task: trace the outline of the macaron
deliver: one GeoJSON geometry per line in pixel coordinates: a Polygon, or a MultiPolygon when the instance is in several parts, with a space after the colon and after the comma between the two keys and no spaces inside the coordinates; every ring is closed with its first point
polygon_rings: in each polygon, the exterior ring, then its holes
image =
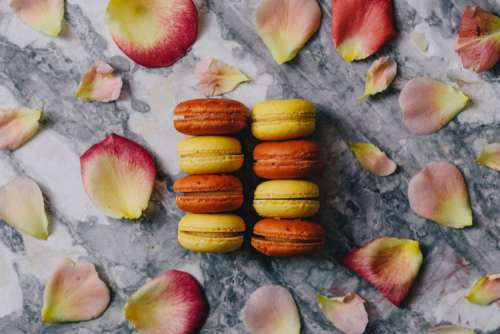
{"type": "Polygon", "coordinates": [[[236,171],[241,168],[244,158],[241,149],[241,143],[236,139],[231,137],[219,136],[204,136],[200,137],[193,137],[182,140],[178,145],[177,149],[180,159],[179,164],[182,171],[188,174],[201,174],[224,173],[228,173],[236,171]]]}
{"type": "Polygon", "coordinates": [[[254,225],[251,241],[252,246],[258,251],[268,256],[295,256],[305,254],[322,249],[325,243],[325,231],[321,225],[307,221],[299,220],[263,219],[254,225]]]}
{"type": "Polygon", "coordinates": [[[178,179],[174,184],[173,188],[175,192],[180,193],[176,198],[176,203],[179,208],[184,211],[194,213],[211,213],[224,212],[236,210],[242,206],[244,197],[243,194],[243,187],[241,181],[236,177],[229,175],[204,174],[200,175],[191,175],[178,179]]]}
{"type": "Polygon", "coordinates": [[[286,100],[269,100],[255,105],[252,112],[252,124],[251,128],[253,136],[261,140],[286,140],[298,138],[310,135],[314,132],[316,123],[315,120],[315,109],[313,104],[307,100],[303,99],[290,99],[286,100]]]}
{"type": "Polygon", "coordinates": [[[321,170],[322,166],[320,158],[320,146],[318,142],[311,140],[291,140],[293,141],[275,142],[266,142],[258,144],[253,151],[254,162],[253,167],[255,174],[262,178],[271,179],[287,179],[302,178],[317,173],[321,170]]]}
{"type": "Polygon", "coordinates": [[[241,217],[233,214],[190,214],[184,216],[181,220],[178,227],[178,240],[181,246],[187,249],[197,252],[228,252],[233,251],[241,247],[244,241],[245,223],[241,217]]]}
{"type": "Polygon", "coordinates": [[[254,200],[253,204],[255,209],[260,216],[274,218],[300,218],[312,216],[318,212],[320,206],[319,199],[319,190],[317,185],[313,182],[302,180],[273,180],[266,181],[258,185],[255,191],[254,200]]]}
{"type": "Polygon", "coordinates": [[[203,99],[195,99],[185,101],[177,105],[174,111],[174,127],[180,132],[189,135],[199,136],[204,135],[224,135],[237,133],[241,131],[246,127],[248,116],[248,109],[241,103],[237,101],[228,99],[212,99],[207,98],[203,99]]]}

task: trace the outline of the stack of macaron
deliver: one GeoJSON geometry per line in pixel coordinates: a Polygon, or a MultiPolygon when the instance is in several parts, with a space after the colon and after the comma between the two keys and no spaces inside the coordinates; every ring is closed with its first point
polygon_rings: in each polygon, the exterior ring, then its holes
{"type": "Polygon", "coordinates": [[[226,99],[196,99],[182,102],[175,107],[174,114],[174,126],[179,132],[191,136],[181,141],[177,148],[180,162],[180,169],[188,175],[177,180],[174,185],[174,191],[178,194],[176,198],[177,207],[188,213],[181,219],[178,228],[178,241],[184,248],[198,252],[229,252],[240,248],[244,241],[245,223],[242,218],[229,212],[239,209],[243,203],[243,187],[241,182],[237,177],[227,174],[238,171],[243,164],[244,158],[241,145],[238,139],[229,136],[241,131],[247,126],[248,110],[244,105],[237,101],[226,99]]]}
{"type": "Polygon", "coordinates": [[[251,243],[256,250],[268,256],[293,256],[306,254],[321,249],[325,242],[325,231],[321,225],[302,219],[313,216],[319,211],[319,189],[315,183],[304,179],[319,172],[322,167],[320,156],[320,146],[316,141],[303,138],[313,134],[316,125],[314,104],[304,99],[289,99],[287,100],[270,100],[255,105],[252,112],[252,134],[258,139],[264,141],[255,147],[253,153],[254,162],[253,169],[257,176],[268,180],[261,183],[256,188],[254,196],[254,208],[260,216],[265,217],[254,225],[251,243]]]}

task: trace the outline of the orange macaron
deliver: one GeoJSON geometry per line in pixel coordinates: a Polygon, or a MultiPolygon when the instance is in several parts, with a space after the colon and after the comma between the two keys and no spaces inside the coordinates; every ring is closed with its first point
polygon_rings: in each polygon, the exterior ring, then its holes
{"type": "Polygon", "coordinates": [[[241,181],[236,177],[229,175],[202,174],[200,175],[190,175],[177,180],[174,184],[173,188],[175,192],[180,193],[176,198],[176,204],[181,210],[192,213],[211,213],[226,212],[236,210],[242,206],[244,197],[243,194],[243,187],[241,181]]]}
{"type": "Polygon", "coordinates": [[[234,100],[219,98],[215,99],[209,98],[204,99],[195,99],[185,101],[177,105],[174,111],[174,125],[177,130],[182,133],[195,136],[216,135],[224,135],[237,133],[246,128],[249,110],[241,103],[234,100]]]}
{"type": "Polygon", "coordinates": [[[325,229],[320,225],[312,222],[301,220],[271,219],[262,219],[254,225],[251,241],[252,246],[258,251],[268,256],[296,256],[310,253],[322,249],[325,242],[325,229]]]}
{"type": "Polygon", "coordinates": [[[273,142],[266,142],[258,144],[253,151],[254,162],[253,167],[255,174],[260,177],[268,179],[288,179],[301,178],[309,176],[319,172],[322,168],[322,164],[320,158],[320,147],[319,143],[313,140],[291,140],[293,141],[273,142]]]}

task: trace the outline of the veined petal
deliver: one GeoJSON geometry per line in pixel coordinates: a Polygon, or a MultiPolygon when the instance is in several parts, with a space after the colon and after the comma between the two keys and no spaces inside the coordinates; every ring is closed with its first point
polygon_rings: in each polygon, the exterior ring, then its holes
{"type": "Polygon", "coordinates": [[[343,261],[344,265],[377,288],[381,293],[395,305],[399,306],[403,301],[409,292],[423,262],[423,256],[420,249],[418,241],[406,239],[400,239],[392,237],[382,237],[366,243],[358,249],[349,254],[343,261]]]}
{"type": "Polygon", "coordinates": [[[18,177],[7,184],[0,188],[0,220],[4,220],[8,224],[17,230],[39,239],[46,240],[48,237],[48,219],[46,214],[43,196],[39,186],[31,179],[24,177],[18,177]]]}
{"type": "Polygon", "coordinates": [[[168,270],[147,283],[133,294],[129,299],[124,309],[124,316],[140,334],[179,334],[196,333],[202,326],[205,320],[208,308],[201,286],[195,278],[189,274],[185,272],[174,270],[168,270]]]}
{"type": "Polygon", "coordinates": [[[349,61],[365,59],[376,52],[386,43],[396,35],[396,31],[393,20],[393,4],[392,0],[333,0],[332,9],[332,35],[334,43],[338,53],[344,60],[349,61]]]}
{"type": "Polygon", "coordinates": [[[500,274],[495,275],[488,275],[482,276],[474,282],[473,286],[470,289],[465,297],[469,301],[472,303],[482,305],[488,305],[500,299],[500,274]]]}
{"type": "Polygon", "coordinates": [[[317,0],[262,0],[257,8],[256,19],[256,24],[257,32],[270,51],[275,61],[279,64],[292,60],[317,30],[319,29],[321,21],[321,10],[317,0]]]}
{"type": "Polygon", "coordinates": [[[412,132],[418,134],[428,134],[436,132],[453,119],[467,104],[470,99],[459,90],[453,87],[427,77],[417,77],[408,82],[403,89],[399,98],[400,105],[403,115],[403,121],[407,128],[412,132]]]}
{"type": "Polygon", "coordinates": [[[364,94],[361,98],[377,94],[386,90],[396,77],[397,71],[397,63],[391,58],[386,56],[378,59],[373,63],[368,71],[365,85],[365,89],[364,94]]]}
{"type": "Polygon", "coordinates": [[[368,316],[364,305],[365,301],[360,296],[355,293],[350,293],[341,297],[328,297],[318,294],[316,300],[324,316],[336,326],[341,332],[348,334],[363,334],[368,323],[368,316]]]}
{"type": "Polygon", "coordinates": [[[461,19],[458,38],[456,42],[455,49],[461,58],[464,67],[473,71],[478,72],[486,71],[492,68],[500,59],[500,17],[486,11],[477,6],[471,5],[466,5],[464,11],[464,13],[461,19]]]}
{"type": "Polygon", "coordinates": [[[59,35],[62,29],[62,24],[64,13],[64,0],[11,0],[10,5],[17,16],[27,25],[34,29],[45,33],[49,35],[55,36],[59,35]]]}
{"type": "Polygon", "coordinates": [[[366,143],[353,143],[350,148],[352,149],[356,158],[363,167],[378,176],[387,176],[393,174],[397,168],[397,165],[382,151],[376,146],[372,144],[366,143]]]}
{"type": "Polygon", "coordinates": [[[480,154],[475,161],[480,164],[484,165],[493,169],[500,171],[500,143],[493,143],[485,146],[482,150],[480,154]]]}
{"type": "Polygon", "coordinates": [[[408,190],[409,203],[413,211],[420,216],[433,221],[439,224],[454,228],[461,228],[473,225],[472,211],[470,205],[468,193],[462,173],[451,163],[444,161],[430,163],[410,180],[408,190]]]}
{"type": "Polygon", "coordinates": [[[441,326],[435,327],[429,330],[428,334],[475,334],[475,331],[469,328],[464,327],[455,325],[443,325],[445,326],[441,326]]]}
{"type": "Polygon", "coordinates": [[[241,83],[250,81],[250,78],[248,77],[238,69],[223,62],[217,59],[212,58],[201,62],[197,66],[195,71],[198,79],[198,87],[203,94],[207,96],[213,96],[225,94],[235,89],[241,83]]]}
{"type": "Polygon", "coordinates": [[[93,319],[101,315],[107,307],[110,301],[110,295],[109,290],[105,283],[100,279],[93,263],[81,262],[76,263],[66,258],[60,262],[55,270],[51,275],[45,288],[42,312],[42,320],[49,323],[83,321],[93,319]]]}
{"type": "Polygon", "coordinates": [[[146,150],[136,143],[126,138],[113,134],[101,142],[94,145],[81,156],[81,171],[84,187],[92,202],[108,216],[115,219],[123,218],[134,219],[139,218],[147,207],[152,193],[156,174],[156,169],[153,158],[146,150]]]}
{"type": "Polygon", "coordinates": [[[275,285],[270,285],[261,287],[252,293],[246,303],[242,312],[243,321],[248,331],[253,334],[299,334],[301,325],[298,310],[293,298],[287,289],[281,286],[275,285]]]}
{"type": "Polygon", "coordinates": [[[77,97],[85,101],[91,101],[108,102],[117,100],[119,98],[123,84],[121,76],[113,73],[113,68],[105,62],[99,61],[92,65],[88,72],[83,75],[78,88],[75,94],[77,97]]]}
{"type": "Polygon", "coordinates": [[[0,108],[0,150],[15,150],[31,139],[35,135],[39,128],[42,112],[38,110],[21,107],[17,108],[0,108]]]}

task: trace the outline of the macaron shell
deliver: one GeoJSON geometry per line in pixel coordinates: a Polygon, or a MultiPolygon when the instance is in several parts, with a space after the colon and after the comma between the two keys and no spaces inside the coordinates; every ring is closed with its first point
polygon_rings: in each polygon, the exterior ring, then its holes
{"type": "Polygon", "coordinates": [[[244,235],[230,238],[214,238],[199,236],[190,235],[183,232],[178,232],[178,241],[181,246],[186,249],[196,252],[218,253],[222,253],[234,251],[238,249],[242,246],[244,239],[244,235]]]}
{"type": "Polygon", "coordinates": [[[255,121],[252,123],[251,130],[254,137],[260,140],[286,140],[304,137],[311,135],[315,131],[316,123],[314,118],[308,118],[304,119],[297,119],[269,121],[255,121]]]}
{"type": "Polygon", "coordinates": [[[262,239],[252,238],[251,240],[251,244],[256,250],[265,255],[270,256],[297,256],[306,254],[322,249],[324,246],[324,242],[305,244],[294,243],[274,242],[262,239]]]}
{"type": "Polygon", "coordinates": [[[229,173],[237,171],[242,167],[244,160],[243,155],[215,155],[211,156],[199,156],[181,157],[179,161],[179,166],[182,171],[187,174],[197,174],[220,173],[229,173]]]}
{"type": "Polygon", "coordinates": [[[202,136],[200,137],[193,137],[185,139],[179,142],[177,146],[177,151],[180,156],[202,155],[241,154],[241,143],[236,139],[232,137],[222,136],[202,136]]]}
{"type": "Polygon", "coordinates": [[[254,198],[257,199],[294,199],[319,198],[319,189],[317,185],[311,181],[301,180],[272,180],[260,183],[256,188],[254,198]]]}
{"type": "Polygon", "coordinates": [[[317,141],[311,140],[289,140],[291,141],[271,142],[264,142],[255,146],[253,153],[253,157],[255,161],[264,160],[318,160],[320,153],[320,145],[317,141]]]}
{"type": "Polygon", "coordinates": [[[176,204],[178,208],[186,212],[197,213],[213,213],[234,211],[242,207],[244,199],[243,194],[236,194],[232,195],[215,195],[203,196],[199,195],[193,196],[186,195],[176,197],[176,204]]]}
{"type": "Polygon", "coordinates": [[[195,192],[242,192],[243,188],[241,181],[237,177],[230,175],[206,174],[200,175],[191,175],[183,177],[175,181],[173,188],[174,192],[182,192],[186,193],[195,192]]]}
{"type": "Polygon", "coordinates": [[[285,99],[283,100],[268,100],[255,105],[252,111],[252,117],[253,121],[259,121],[279,118],[283,119],[296,118],[314,118],[315,112],[314,105],[310,101],[303,99],[285,99]]]}
{"type": "Polygon", "coordinates": [[[302,178],[310,176],[320,172],[322,169],[322,165],[321,161],[307,160],[302,161],[296,160],[262,160],[254,163],[253,168],[256,175],[262,178],[269,179],[289,179],[302,178]]]}
{"type": "Polygon", "coordinates": [[[325,230],[321,225],[305,220],[277,219],[270,219],[266,218],[259,221],[254,225],[253,230],[254,235],[259,235],[259,236],[283,239],[298,240],[304,240],[304,241],[321,239],[325,239],[325,230]]]}
{"type": "Polygon", "coordinates": [[[259,215],[263,217],[280,218],[301,218],[313,216],[319,211],[320,205],[319,200],[309,199],[311,200],[303,199],[296,199],[292,200],[286,199],[255,199],[253,203],[254,208],[259,215]]]}
{"type": "Polygon", "coordinates": [[[247,229],[244,221],[240,216],[233,214],[187,214],[179,221],[179,231],[186,232],[209,232],[207,233],[219,232],[223,233],[230,232],[243,232],[247,229]]]}

